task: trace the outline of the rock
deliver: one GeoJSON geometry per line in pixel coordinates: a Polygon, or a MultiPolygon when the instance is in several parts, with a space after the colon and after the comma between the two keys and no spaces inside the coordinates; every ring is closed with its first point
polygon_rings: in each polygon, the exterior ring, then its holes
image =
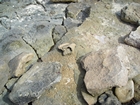
{"type": "Polygon", "coordinates": [[[127,84],[125,85],[127,86],[120,87],[116,87],[115,92],[116,95],[120,102],[124,103],[129,102],[132,98],[133,100],[134,94],[134,82],[131,80],[129,80],[127,84]]]}
{"type": "Polygon", "coordinates": [[[0,105],[16,105],[10,101],[8,97],[9,93],[9,90],[8,92],[5,88],[4,91],[0,96],[0,105]]]}
{"type": "Polygon", "coordinates": [[[66,32],[66,28],[65,27],[61,25],[59,25],[55,26],[55,28],[53,30],[53,35],[52,33],[53,39],[55,43],[60,40],[63,35],[64,37],[64,35],[66,32]]]}
{"type": "Polygon", "coordinates": [[[78,2],[78,0],[50,0],[53,2],[65,2],[63,3],[68,2],[78,2]]]}
{"type": "Polygon", "coordinates": [[[74,50],[76,46],[76,44],[72,43],[73,44],[65,43],[63,44],[59,46],[58,45],[58,49],[60,49],[63,53],[64,56],[67,55],[74,53],[74,50]]]}
{"type": "Polygon", "coordinates": [[[49,51],[54,44],[52,37],[52,31],[54,27],[55,26],[47,22],[40,22],[35,24],[34,25],[30,30],[27,35],[23,36],[23,38],[26,42],[27,43],[33,47],[36,51],[39,57],[39,58],[45,54],[45,53],[49,51]]]}
{"type": "Polygon", "coordinates": [[[93,96],[87,93],[82,91],[82,95],[84,99],[88,104],[89,105],[94,105],[97,101],[97,97],[93,97],[93,96]]]}
{"type": "Polygon", "coordinates": [[[30,64],[34,56],[34,54],[32,53],[28,53],[24,52],[20,54],[15,57],[11,60],[10,61],[8,64],[10,69],[10,73],[11,77],[19,77],[23,74],[25,74],[23,73],[27,71],[27,70],[31,65],[30,64]]]}
{"type": "Polygon", "coordinates": [[[136,103],[134,104],[136,105],[140,105],[140,101],[136,103]]]}
{"type": "Polygon", "coordinates": [[[79,21],[68,17],[68,18],[64,20],[64,26],[68,29],[75,27],[77,27],[81,25],[83,23],[79,21]]]}
{"type": "Polygon", "coordinates": [[[138,3],[132,3],[129,5],[124,7],[121,11],[121,18],[123,21],[128,22],[134,24],[140,25],[140,4],[138,3]]]}
{"type": "Polygon", "coordinates": [[[1,29],[0,34],[0,40],[2,38],[3,34],[7,32],[8,30],[1,25],[0,26],[0,31],[1,29]]]}
{"type": "Polygon", "coordinates": [[[82,3],[70,3],[67,8],[67,17],[69,17],[80,21],[84,21],[88,16],[89,18],[90,10],[90,6],[88,4],[82,3]]]}
{"type": "Polygon", "coordinates": [[[127,44],[137,48],[140,48],[140,26],[139,26],[136,31],[133,31],[129,34],[130,35],[125,38],[125,43],[127,43],[127,44]]]}
{"type": "Polygon", "coordinates": [[[13,78],[9,80],[8,81],[6,84],[6,88],[10,91],[12,91],[14,85],[18,80],[18,78],[13,78]]]}
{"type": "Polygon", "coordinates": [[[30,70],[25,73],[18,81],[14,86],[11,93],[9,95],[10,100],[14,103],[16,104],[23,105],[30,102],[35,100],[35,99],[40,97],[43,92],[48,88],[58,82],[60,82],[61,78],[61,76],[60,71],[61,67],[60,63],[54,62],[46,64],[48,63],[39,62],[41,63],[37,63],[32,66],[30,70]]]}
{"type": "Polygon", "coordinates": [[[134,91],[135,93],[134,94],[134,98],[138,101],[140,101],[140,74],[138,75],[137,76],[133,78],[134,82],[134,89],[135,87],[134,91]]]}
{"type": "Polygon", "coordinates": [[[96,52],[92,52],[84,56],[81,60],[82,67],[86,70],[86,74],[84,80],[84,82],[86,86],[88,92],[95,96],[99,95],[104,92],[110,88],[114,87],[115,86],[120,86],[118,87],[125,86],[127,83],[128,79],[128,75],[129,63],[128,58],[126,55],[125,50],[122,46],[118,46],[118,47],[107,50],[100,50],[96,52]]]}
{"type": "Polygon", "coordinates": [[[4,59],[7,63],[11,60],[18,55],[23,52],[31,53],[35,54],[34,55],[33,61],[37,61],[37,56],[33,48],[25,42],[22,38],[22,37],[25,33],[21,30],[17,29],[12,29],[14,30],[10,30],[9,32],[4,34],[0,42],[0,57],[4,59]]]}
{"type": "Polygon", "coordinates": [[[120,105],[122,104],[118,101],[117,97],[114,96],[112,92],[113,91],[108,91],[106,92],[99,97],[98,101],[100,105],[120,105]]]}
{"type": "Polygon", "coordinates": [[[1,83],[0,88],[0,95],[4,89],[4,86],[7,82],[9,78],[10,73],[9,75],[9,69],[7,63],[6,65],[6,61],[5,63],[1,58],[0,63],[0,85],[1,83]]]}

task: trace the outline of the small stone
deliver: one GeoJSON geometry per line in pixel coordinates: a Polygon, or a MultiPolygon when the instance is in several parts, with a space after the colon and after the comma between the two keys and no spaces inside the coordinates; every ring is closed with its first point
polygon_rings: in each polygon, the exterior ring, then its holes
{"type": "Polygon", "coordinates": [[[137,31],[132,31],[129,35],[129,36],[125,38],[125,41],[127,44],[137,48],[140,48],[140,26],[135,30],[137,31]]]}
{"type": "Polygon", "coordinates": [[[97,97],[93,97],[93,96],[87,93],[82,91],[82,95],[84,99],[88,104],[89,105],[94,105],[97,101],[97,97]]]}
{"type": "Polygon", "coordinates": [[[57,25],[57,27],[56,25],[53,31],[53,39],[55,43],[60,40],[63,35],[64,37],[64,35],[66,32],[66,28],[65,27],[61,25],[57,25]]]}
{"type": "Polygon", "coordinates": [[[118,101],[117,97],[115,97],[112,92],[113,91],[108,91],[106,92],[100,96],[98,100],[99,104],[100,105],[120,105],[122,104],[118,101]]]}
{"type": "Polygon", "coordinates": [[[74,50],[76,46],[76,44],[72,43],[73,44],[65,43],[63,45],[62,43],[59,47],[58,45],[58,49],[62,50],[64,56],[67,55],[74,53],[74,50]]]}
{"type": "Polygon", "coordinates": [[[18,78],[13,78],[9,80],[6,84],[7,89],[11,91],[14,85],[18,80],[18,78]]]}
{"type": "Polygon", "coordinates": [[[140,101],[140,74],[138,75],[137,76],[133,78],[134,82],[134,86],[135,90],[134,88],[135,93],[134,94],[134,98],[138,101],[140,101]]]}
{"type": "Polygon", "coordinates": [[[134,96],[134,82],[131,80],[129,80],[126,86],[120,87],[116,87],[115,92],[116,95],[120,102],[125,103],[130,101],[134,96]]]}
{"type": "Polygon", "coordinates": [[[9,95],[10,100],[14,103],[19,105],[23,105],[35,100],[36,99],[40,97],[45,90],[49,88],[56,83],[60,82],[61,78],[60,70],[61,68],[61,64],[57,62],[48,63],[42,62],[38,62],[32,66],[18,81],[14,86],[10,94],[9,95]]]}
{"type": "Polygon", "coordinates": [[[11,77],[20,77],[23,73],[27,71],[27,67],[31,66],[30,65],[29,62],[31,62],[34,56],[34,54],[32,53],[28,53],[24,52],[20,54],[15,57],[11,60],[10,61],[8,65],[9,65],[11,77]]]}
{"type": "Polygon", "coordinates": [[[129,5],[124,7],[121,11],[121,18],[123,21],[128,22],[134,24],[140,25],[140,4],[138,3],[132,3],[129,5]]]}

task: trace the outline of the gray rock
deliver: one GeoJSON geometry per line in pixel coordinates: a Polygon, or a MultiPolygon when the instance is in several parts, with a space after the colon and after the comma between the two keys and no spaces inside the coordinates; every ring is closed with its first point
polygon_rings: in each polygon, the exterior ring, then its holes
{"type": "Polygon", "coordinates": [[[1,29],[0,34],[0,39],[1,39],[4,33],[8,32],[8,30],[4,27],[1,25],[0,26],[0,31],[1,29]]]}
{"type": "Polygon", "coordinates": [[[46,64],[48,63],[39,62],[41,63],[37,63],[31,67],[31,69],[24,74],[18,81],[14,86],[11,93],[9,95],[10,100],[14,103],[16,104],[23,105],[30,102],[36,100],[34,99],[39,98],[46,89],[58,82],[60,82],[61,78],[61,76],[60,71],[61,67],[60,63],[54,62],[46,64]]]}
{"type": "Polygon", "coordinates": [[[135,94],[134,92],[134,97],[138,102],[140,99],[140,74],[138,75],[137,76],[133,78],[134,82],[134,86],[135,90],[134,88],[135,94]]]}
{"type": "Polygon", "coordinates": [[[10,92],[6,90],[8,89],[4,89],[4,91],[0,96],[0,105],[16,105],[10,101],[8,97],[9,93],[10,92]]]}
{"type": "Polygon", "coordinates": [[[35,24],[34,25],[30,30],[28,33],[29,34],[24,35],[23,38],[26,42],[27,43],[33,47],[36,51],[39,57],[41,57],[51,49],[51,48],[54,44],[52,37],[52,31],[54,27],[55,26],[49,23],[44,21],[45,22],[39,22],[35,24]]]}
{"type": "Polygon", "coordinates": [[[60,40],[63,35],[64,37],[64,35],[66,32],[66,28],[65,27],[61,25],[59,25],[55,26],[55,28],[53,30],[53,34],[52,32],[53,39],[55,43],[60,40]]]}
{"type": "Polygon", "coordinates": [[[116,87],[115,92],[116,95],[120,102],[123,103],[129,102],[130,100],[134,98],[134,82],[131,80],[129,80],[126,86],[120,87],[116,87]]]}
{"type": "Polygon", "coordinates": [[[19,77],[24,73],[28,70],[27,69],[32,65],[30,64],[34,56],[34,55],[35,54],[31,53],[22,52],[22,53],[18,55],[11,60],[10,61],[8,64],[10,69],[10,73],[11,77],[19,77]]]}
{"type": "Polygon", "coordinates": [[[89,16],[90,12],[90,6],[84,3],[70,3],[67,8],[67,17],[68,17],[81,21],[83,21],[89,16]]]}
{"type": "Polygon", "coordinates": [[[118,101],[117,97],[114,96],[112,92],[113,91],[108,91],[106,92],[99,97],[98,101],[100,105],[120,105],[122,104],[118,101]]]}
{"type": "Polygon", "coordinates": [[[22,38],[22,36],[25,34],[22,30],[14,29],[12,30],[11,30],[7,33],[3,35],[3,37],[0,41],[0,55],[7,63],[16,56],[23,52],[28,52],[26,53],[30,52],[28,53],[33,53],[34,55],[33,61],[36,61],[37,60],[37,56],[35,52],[32,47],[25,42],[22,38]]]}
{"type": "Polygon", "coordinates": [[[140,101],[136,103],[134,104],[136,105],[140,105],[140,101]]]}
{"type": "Polygon", "coordinates": [[[10,73],[9,75],[9,69],[7,63],[6,65],[6,61],[5,63],[1,58],[0,63],[0,94],[1,94],[4,88],[4,86],[7,82],[9,78],[10,73]]]}
{"type": "Polygon", "coordinates": [[[115,86],[125,86],[127,83],[128,79],[128,75],[129,63],[128,57],[126,55],[125,50],[122,46],[118,46],[118,47],[107,50],[101,50],[96,52],[92,52],[88,54],[82,58],[81,63],[83,67],[86,71],[85,77],[84,78],[84,82],[86,86],[88,92],[95,96],[99,95],[104,92],[110,88],[114,87],[115,86]]]}
{"type": "Polygon", "coordinates": [[[129,36],[125,38],[125,41],[127,44],[137,48],[140,48],[140,26],[135,30],[137,31],[132,31],[129,35],[129,36]]]}
{"type": "Polygon", "coordinates": [[[128,22],[134,24],[140,25],[140,4],[138,3],[131,3],[131,4],[125,7],[121,10],[121,19],[126,22],[128,22]]]}
{"type": "Polygon", "coordinates": [[[75,27],[77,27],[81,25],[83,23],[78,20],[73,19],[69,17],[68,18],[64,20],[64,26],[68,29],[75,27]]]}
{"type": "Polygon", "coordinates": [[[97,100],[97,97],[93,97],[93,96],[83,91],[82,90],[82,95],[84,99],[88,104],[88,105],[92,105],[96,104],[97,100]]]}
{"type": "Polygon", "coordinates": [[[8,81],[6,84],[6,88],[10,91],[12,90],[14,85],[18,80],[20,78],[12,78],[9,80],[8,81]]]}

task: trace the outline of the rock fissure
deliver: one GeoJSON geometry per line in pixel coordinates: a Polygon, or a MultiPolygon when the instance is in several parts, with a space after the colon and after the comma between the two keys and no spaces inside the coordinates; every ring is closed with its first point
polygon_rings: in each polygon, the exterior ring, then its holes
{"type": "Polygon", "coordinates": [[[22,40],[33,49],[38,58],[37,62],[42,62],[42,60],[40,56],[39,58],[39,54],[38,54],[36,49],[30,44],[22,37],[22,40]]]}

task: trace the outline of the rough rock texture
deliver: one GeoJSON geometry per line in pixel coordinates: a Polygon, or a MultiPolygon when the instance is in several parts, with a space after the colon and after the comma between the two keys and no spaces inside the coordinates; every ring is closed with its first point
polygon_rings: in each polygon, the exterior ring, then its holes
{"type": "Polygon", "coordinates": [[[140,25],[136,30],[131,32],[129,35],[129,37],[128,35],[125,39],[125,41],[127,44],[137,48],[140,48],[140,25]]]}
{"type": "Polygon", "coordinates": [[[52,62],[54,63],[47,63],[49,64],[43,63],[37,63],[32,66],[30,70],[26,72],[27,73],[23,75],[14,86],[11,93],[10,93],[9,97],[12,102],[16,104],[23,105],[32,101],[36,99],[37,98],[39,98],[41,94],[46,90],[44,89],[51,88],[49,87],[55,84],[55,83],[60,82],[61,78],[60,70],[61,68],[61,64],[56,62],[52,62]]]}
{"type": "Polygon", "coordinates": [[[121,19],[126,22],[128,22],[134,24],[140,25],[140,4],[136,3],[131,3],[131,4],[125,7],[121,10],[121,19]]]}
{"type": "Polygon", "coordinates": [[[98,95],[104,92],[110,88],[116,86],[125,86],[128,80],[128,74],[129,64],[128,57],[126,55],[124,48],[122,46],[118,46],[117,48],[106,50],[101,50],[95,53],[96,52],[92,52],[86,55],[81,61],[81,63],[83,67],[86,71],[86,74],[84,80],[86,87],[89,93],[90,93],[94,96],[98,95]]]}
{"type": "Polygon", "coordinates": [[[23,35],[25,34],[23,30],[17,29],[13,29],[11,30],[7,33],[5,33],[0,41],[0,56],[7,62],[8,62],[14,58],[16,56],[23,52],[31,53],[35,54],[34,55],[33,61],[36,61],[37,60],[37,56],[35,52],[32,48],[32,47],[27,44],[22,38],[23,35]]]}
{"type": "Polygon", "coordinates": [[[45,53],[49,51],[54,44],[52,37],[52,31],[54,27],[55,26],[49,23],[44,21],[45,22],[41,22],[34,24],[32,29],[24,36],[23,37],[23,38],[26,42],[27,43],[33,47],[36,51],[39,57],[39,58],[45,54],[45,53]]]}
{"type": "Polygon", "coordinates": [[[135,105],[140,105],[140,102],[136,102],[138,103],[135,103],[135,105]]]}
{"type": "Polygon", "coordinates": [[[138,101],[140,101],[140,74],[138,75],[133,79],[134,81],[134,85],[135,91],[134,89],[135,93],[134,96],[135,94],[134,98],[138,101]]]}
{"type": "Polygon", "coordinates": [[[20,54],[15,57],[11,60],[10,60],[9,64],[8,64],[10,69],[10,73],[11,77],[19,77],[27,71],[27,67],[28,69],[30,65],[29,66],[29,62],[31,62],[34,56],[34,54],[32,53],[28,53],[24,52],[20,54]]]}
{"type": "Polygon", "coordinates": [[[97,100],[97,97],[93,97],[93,96],[87,93],[82,91],[82,95],[84,99],[87,103],[88,105],[92,105],[96,104],[97,100]]]}
{"type": "Polygon", "coordinates": [[[121,104],[118,100],[116,96],[113,95],[112,91],[108,91],[106,92],[100,96],[98,100],[99,104],[100,105],[121,105],[121,104]]]}
{"type": "Polygon", "coordinates": [[[0,95],[4,89],[4,86],[7,82],[9,78],[9,74],[10,76],[8,65],[6,64],[7,63],[1,60],[0,61],[0,85],[1,83],[0,88],[0,95]]]}
{"type": "Polygon", "coordinates": [[[53,35],[53,39],[55,43],[59,41],[62,37],[62,35],[63,37],[66,32],[66,28],[65,27],[61,25],[58,25],[54,27],[52,35],[53,35]]]}
{"type": "Polygon", "coordinates": [[[62,51],[64,56],[67,55],[74,53],[75,48],[76,46],[77,45],[73,43],[69,44],[71,43],[65,43],[63,44],[59,46],[58,45],[58,49],[62,51]]]}
{"type": "Polygon", "coordinates": [[[121,87],[117,87],[116,86],[115,93],[120,102],[124,103],[129,102],[132,98],[133,100],[134,94],[134,82],[131,80],[129,80],[126,86],[121,87]]]}

